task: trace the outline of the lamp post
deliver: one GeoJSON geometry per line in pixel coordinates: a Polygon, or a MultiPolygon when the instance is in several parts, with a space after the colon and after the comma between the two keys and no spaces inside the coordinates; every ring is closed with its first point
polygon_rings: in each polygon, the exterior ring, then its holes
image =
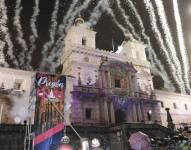
{"type": "Polygon", "coordinates": [[[149,113],[149,118],[148,118],[150,122],[152,119],[152,110],[149,110],[148,115],[149,113]]]}
{"type": "Polygon", "coordinates": [[[170,112],[170,109],[169,108],[165,108],[165,109],[167,113],[167,119],[168,125],[167,125],[169,129],[173,132],[175,130],[175,126],[172,119],[170,112]]]}

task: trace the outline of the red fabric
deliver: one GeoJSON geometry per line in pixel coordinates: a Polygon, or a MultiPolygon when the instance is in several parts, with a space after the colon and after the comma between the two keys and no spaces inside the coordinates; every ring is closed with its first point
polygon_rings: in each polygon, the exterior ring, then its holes
{"type": "Polygon", "coordinates": [[[42,142],[50,137],[55,134],[64,129],[64,124],[62,123],[60,124],[59,124],[56,126],[41,134],[36,137],[34,141],[34,145],[36,145],[42,142]]]}

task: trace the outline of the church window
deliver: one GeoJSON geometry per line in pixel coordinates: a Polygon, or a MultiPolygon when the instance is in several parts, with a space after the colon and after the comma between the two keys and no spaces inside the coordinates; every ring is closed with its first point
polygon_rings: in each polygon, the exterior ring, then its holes
{"type": "Polygon", "coordinates": [[[165,103],[161,102],[161,108],[164,108],[164,104],[165,103]]]}
{"type": "Polygon", "coordinates": [[[14,89],[19,90],[21,90],[22,84],[23,81],[19,79],[16,79],[14,85],[14,89]]]}
{"type": "Polygon", "coordinates": [[[86,108],[85,111],[85,115],[86,119],[91,119],[92,111],[92,109],[90,108],[86,108]]]}
{"type": "Polygon", "coordinates": [[[185,106],[185,110],[188,110],[188,108],[187,104],[183,105],[185,106]]]}
{"type": "Polygon", "coordinates": [[[120,79],[115,79],[115,88],[121,88],[121,83],[120,79]]]}
{"type": "Polygon", "coordinates": [[[174,110],[175,109],[177,109],[177,107],[176,103],[173,103],[174,110]]]}
{"type": "Polygon", "coordinates": [[[87,42],[85,37],[83,37],[82,40],[82,45],[86,46],[87,43],[85,42],[87,42]]]}

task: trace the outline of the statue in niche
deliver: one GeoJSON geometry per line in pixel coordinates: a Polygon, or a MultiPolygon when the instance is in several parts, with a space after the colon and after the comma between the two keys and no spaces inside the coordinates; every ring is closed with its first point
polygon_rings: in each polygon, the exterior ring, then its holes
{"type": "Polygon", "coordinates": [[[90,85],[92,81],[92,78],[89,76],[88,75],[87,82],[88,80],[87,85],[90,85]]]}

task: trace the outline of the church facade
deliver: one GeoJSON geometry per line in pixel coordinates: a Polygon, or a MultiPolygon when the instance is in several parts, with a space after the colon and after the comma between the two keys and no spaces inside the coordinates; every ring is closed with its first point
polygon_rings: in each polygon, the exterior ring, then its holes
{"type": "Polygon", "coordinates": [[[72,103],[71,107],[72,117],[71,122],[75,124],[113,124],[123,122],[157,122],[167,127],[167,117],[165,108],[169,107],[175,124],[186,123],[190,124],[191,108],[190,95],[186,95],[165,91],[158,90],[154,89],[152,76],[150,71],[151,67],[146,57],[145,50],[146,46],[144,44],[133,39],[127,39],[122,44],[123,50],[115,53],[110,51],[102,50],[96,48],[96,32],[90,29],[83,20],[82,18],[77,18],[75,23],[71,28],[66,36],[64,54],[62,58],[63,70],[63,74],[75,76],[74,80],[72,94],[72,103]]]}
{"type": "Polygon", "coordinates": [[[126,122],[143,122],[151,121],[161,123],[160,110],[160,102],[156,98],[153,87],[152,78],[150,71],[150,65],[146,58],[145,49],[145,45],[133,39],[128,40],[123,42],[123,51],[119,54],[102,50],[96,49],[95,44],[95,39],[96,33],[87,27],[82,18],[77,18],[75,24],[69,31],[66,37],[64,53],[62,60],[63,66],[63,74],[75,76],[72,94],[72,118],[71,122],[74,124],[112,124],[126,122]]]}
{"type": "MultiPolygon", "coordinates": [[[[65,47],[61,61],[63,65],[63,75],[67,75],[65,102],[65,112],[66,124],[71,124],[84,126],[99,125],[104,126],[116,124],[120,124],[126,122],[143,123],[156,123],[167,126],[165,107],[171,108],[169,109],[175,124],[186,123],[191,123],[191,104],[191,95],[185,95],[164,91],[154,89],[153,85],[152,76],[150,71],[151,67],[146,57],[145,50],[146,46],[142,43],[133,39],[126,39],[122,44],[123,50],[116,53],[109,51],[101,50],[96,48],[96,33],[88,27],[82,18],[77,18],[74,25],[72,26],[67,35],[65,41],[65,47]]],[[[0,74],[1,78],[0,83],[1,92],[16,88],[15,92],[19,91],[23,97],[22,101],[24,100],[27,108],[30,103],[30,95],[32,83],[32,77],[36,73],[5,68],[0,68],[0,74]]],[[[10,101],[10,104],[6,102],[0,97],[2,123],[8,123],[4,117],[3,119],[3,110],[7,107],[12,110],[13,103],[18,103],[20,105],[21,101],[17,99],[10,101]]],[[[18,116],[14,116],[11,119],[11,123],[23,123],[23,120],[18,121],[18,116]]]]}

